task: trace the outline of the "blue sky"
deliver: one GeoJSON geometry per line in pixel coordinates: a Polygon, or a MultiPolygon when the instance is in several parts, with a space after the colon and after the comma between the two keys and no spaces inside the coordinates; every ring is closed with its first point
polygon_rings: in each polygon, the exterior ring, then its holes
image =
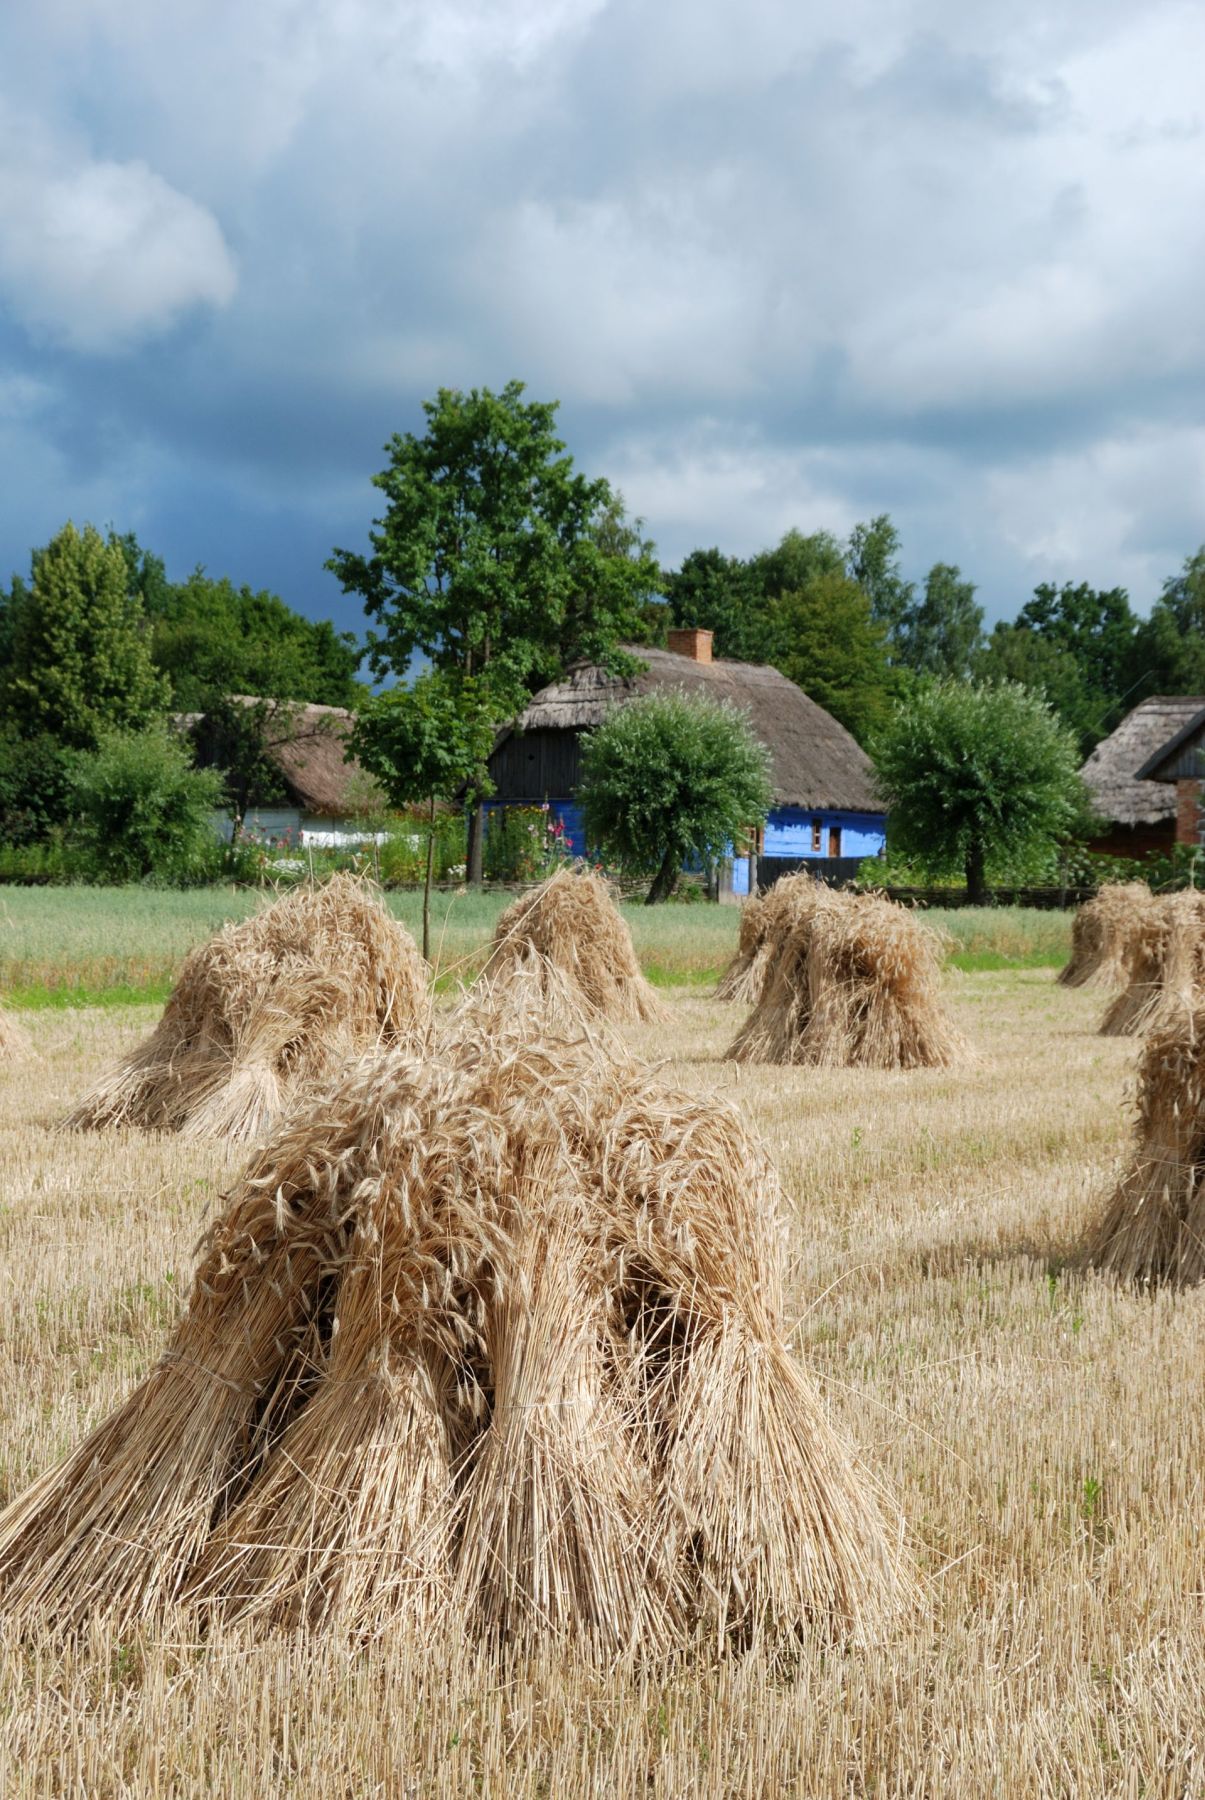
{"type": "Polygon", "coordinates": [[[361,615],[321,566],[332,545],[362,546],[378,498],[369,481],[392,431],[421,428],[421,401],[439,386],[526,381],[532,397],[561,399],[560,427],[580,465],[617,483],[670,564],[701,543],[746,555],[795,526],[837,530],[887,510],[902,529],[907,573],[950,559],[976,581],[990,618],[1012,615],[1039,579],[1124,583],[1142,610],[1205,531],[1205,11],[1193,4],[919,0],[658,0],[254,0],[12,0],[0,26],[0,580],[70,517],[134,530],[181,577],[197,562],[357,629],[361,615]]]}

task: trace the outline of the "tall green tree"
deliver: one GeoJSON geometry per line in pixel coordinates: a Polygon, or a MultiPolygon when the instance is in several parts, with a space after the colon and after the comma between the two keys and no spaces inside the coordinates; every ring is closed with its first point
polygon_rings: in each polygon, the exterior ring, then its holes
{"type": "Polygon", "coordinates": [[[801,588],[781,594],[776,602],[779,644],[776,666],[841,723],[863,745],[886,723],[899,682],[889,663],[886,628],[873,618],[869,600],[863,589],[844,573],[839,562],[810,576],[801,588]]]}
{"type": "MultiPolygon", "coordinates": [[[[370,556],[337,549],[328,563],[347,591],[358,594],[378,628],[369,639],[375,673],[403,675],[417,655],[459,679],[486,677],[492,702],[505,714],[521,705],[525,695],[581,657],[625,672],[634,665],[619,647],[644,629],[644,603],[657,588],[660,572],[651,556],[614,555],[599,537],[598,524],[613,498],[608,482],[579,474],[555,429],[556,404],[523,400],[524,384],[514,381],[500,392],[442,390],[424,405],[426,431],[394,436],[387,448],[390,464],[372,479],[385,497],[385,510],[370,532],[370,556]]],[[[469,880],[479,884],[482,876],[482,796],[487,778],[483,761],[472,781],[476,793],[469,844],[469,880]]]]}
{"type": "Polygon", "coordinates": [[[152,590],[146,604],[152,627],[151,647],[155,663],[171,681],[174,704],[182,711],[202,711],[219,697],[234,694],[353,707],[364,692],[356,678],[363,650],[352,633],[337,631],[331,622],[306,619],[272,592],[236,586],[227,578],[214,579],[198,568],[185,582],[152,590]]]}
{"type": "Polygon", "coordinates": [[[775,547],[761,552],[751,559],[749,566],[761,590],[771,601],[786,593],[798,592],[819,576],[842,572],[843,554],[840,543],[831,533],[823,530],[805,534],[795,528],[790,528],[775,547]]]}
{"type": "Polygon", "coordinates": [[[686,860],[716,861],[749,828],[763,823],[771,800],[768,751],[755,737],[745,715],[730,704],[663,689],[614,708],[583,740],[580,792],[587,841],[614,858],[626,870],[653,878],[645,901],[649,906],[670,898],[686,860]]]}
{"type": "Polygon", "coordinates": [[[426,800],[429,808],[428,837],[423,903],[423,956],[430,962],[430,907],[434,865],[436,808],[439,800],[453,800],[482,767],[492,749],[494,705],[482,680],[447,672],[427,671],[408,688],[397,687],[367,700],[359,711],[350,746],[365,768],[378,778],[395,807],[426,800]]]}
{"type": "Polygon", "coordinates": [[[146,617],[137,598],[129,594],[126,561],[120,546],[88,524],[81,533],[69,522],[45,548],[33,553],[30,586],[21,585],[9,625],[9,661],[3,676],[3,700],[9,718],[26,737],[46,732],[71,748],[92,749],[107,730],[139,728],[164,712],[169,702],[169,685],[152,663],[146,617]]]}
{"type": "Polygon", "coordinates": [[[1137,622],[1125,588],[1096,589],[1087,583],[1042,583],[1018,614],[1016,624],[1021,629],[1031,629],[1071,655],[1082,672],[1085,697],[1085,717],[1074,722],[1083,742],[1095,742],[1115,726],[1124,711],[1137,622]]]}
{"type": "Polygon", "coordinates": [[[903,614],[896,635],[899,662],[919,674],[965,679],[969,676],[983,636],[983,609],[974,602],[975,584],[963,578],[959,566],[936,562],[928,572],[922,597],[914,601],[903,614]]]}
{"type": "Polygon", "coordinates": [[[715,655],[739,661],[765,662],[772,648],[766,618],[765,593],[758,573],[749,563],[714,548],[692,550],[683,560],[679,569],[665,576],[664,587],[673,625],[713,631],[715,655]]]}
{"type": "Polygon", "coordinates": [[[1102,703],[1091,676],[1071,651],[1044,634],[1012,622],[999,622],[981,645],[974,658],[973,673],[976,679],[990,683],[1013,681],[1035,692],[1047,701],[1058,718],[1075,733],[1081,754],[1085,756],[1099,738],[1102,703]]]}
{"type": "Polygon", "coordinates": [[[845,554],[847,572],[868,596],[873,617],[892,634],[896,633],[913,602],[914,586],[903,578],[901,571],[899,533],[888,514],[880,514],[870,521],[855,525],[848,541],[845,554]]]}
{"type": "Polygon", "coordinates": [[[1181,570],[1166,581],[1147,618],[1137,624],[1127,670],[1135,698],[1155,694],[1205,694],[1205,544],[1187,557],[1181,570]]]}
{"type": "Polygon", "coordinates": [[[1068,832],[1085,813],[1084,788],[1078,777],[1079,752],[1074,738],[1039,696],[1015,683],[990,685],[949,681],[924,683],[897,709],[872,750],[882,796],[889,810],[889,843],[937,873],[962,866],[971,902],[986,904],[988,863],[993,857],[1033,849],[1068,832]]]}

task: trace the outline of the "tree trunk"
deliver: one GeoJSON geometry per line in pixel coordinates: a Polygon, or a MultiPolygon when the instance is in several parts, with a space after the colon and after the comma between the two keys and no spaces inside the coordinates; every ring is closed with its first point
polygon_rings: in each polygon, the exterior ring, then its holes
{"type": "Polygon", "coordinates": [[[473,797],[470,808],[467,857],[467,881],[469,885],[480,888],[483,884],[484,807],[480,797],[473,797]]]}
{"type": "Polygon", "coordinates": [[[430,965],[430,915],[435,853],[435,833],[436,799],[434,791],[430,798],[429,827],[423,901],[423,935],[422,952],[425,961],[430,965]]]}
{"type": "Polygon", "coordinates": [[[671,849],[666,852],[661,865],[646,897],[645,905],[655,905],[663,902],[671,896],[677,883],[679,872],[679,860],[675,851],[671,849]]]}
{"type": "Polygon", "coordinates": [[[982,840],[976,837],[972,839],[967,849],[965,863],[968,898],[972,905],[986,905],[988,901],[985,868],[985,855],[982,840]]]}

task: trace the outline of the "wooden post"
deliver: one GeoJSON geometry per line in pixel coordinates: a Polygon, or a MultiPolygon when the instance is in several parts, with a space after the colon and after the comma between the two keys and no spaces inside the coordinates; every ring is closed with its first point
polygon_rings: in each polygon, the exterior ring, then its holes
{"type": "Polygon", "coordinates": [[[423,905],[423,958],[430,965],[430,909],[435,847],[435,832],[436,798],[433,791],[430,798],[429,827],[423,905]]]}

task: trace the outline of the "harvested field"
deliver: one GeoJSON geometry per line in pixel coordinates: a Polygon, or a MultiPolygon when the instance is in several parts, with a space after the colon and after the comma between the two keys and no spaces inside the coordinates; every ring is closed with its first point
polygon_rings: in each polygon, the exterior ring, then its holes
{"type": "Polygon", "coordinates": [[[21,1024],[6,1007],[0,1006],[0,1060],[8,1060],[28,1054],[30,1046],[27,1032],[21,1024]]]}
{"type": "MultiPolygon", "coordinates": [[[[0,1792],[16,1795],[73,1792],[114,1800],[176,1792],[334,1794],[845,1794],[1189,1796],[1199,1789],[1202,1629],[1198,1475],[1205,1449],[1205,1395],[1199,1375],[1205,1289],[1148,1294],[1075,1268],[1086,1217],[1128,1158],[1136,1045],[1096,1035],[1097,996],[1056,985],[1049,971],[947,977],[954,1022],[984,1054],[969,1067],[901,1072],[721,1064],[732,1008],[676,994],[667,1021],[624,1028],[641,1054],[669,1059],[664,1079],[689,1091],[726,1093],[765,1135],[789,1196],[789,1323],[834,1423],[902,1504],[929,1602],[874,1643],[831,1646],[773,1669],[764,1654],[676,1665],[540,1651],[508,1667],[438,1623],[400,1626],[349,1651],[333,1639],[259,1638],[223,1624],[203,1643],[158,1629],[94,1628],[73,1645],[0,1637],[0,1792]]],[[[79,1442],[148,1372],[186,1294],[196,1239],[242,1157],[220,1141],[52,1131],[68,1101],[151,1027],[153,1008],[39,1013],[24,1020],[43,1059],[0,1071],[0,1500],[13,1496],[79,1442]]]]}

